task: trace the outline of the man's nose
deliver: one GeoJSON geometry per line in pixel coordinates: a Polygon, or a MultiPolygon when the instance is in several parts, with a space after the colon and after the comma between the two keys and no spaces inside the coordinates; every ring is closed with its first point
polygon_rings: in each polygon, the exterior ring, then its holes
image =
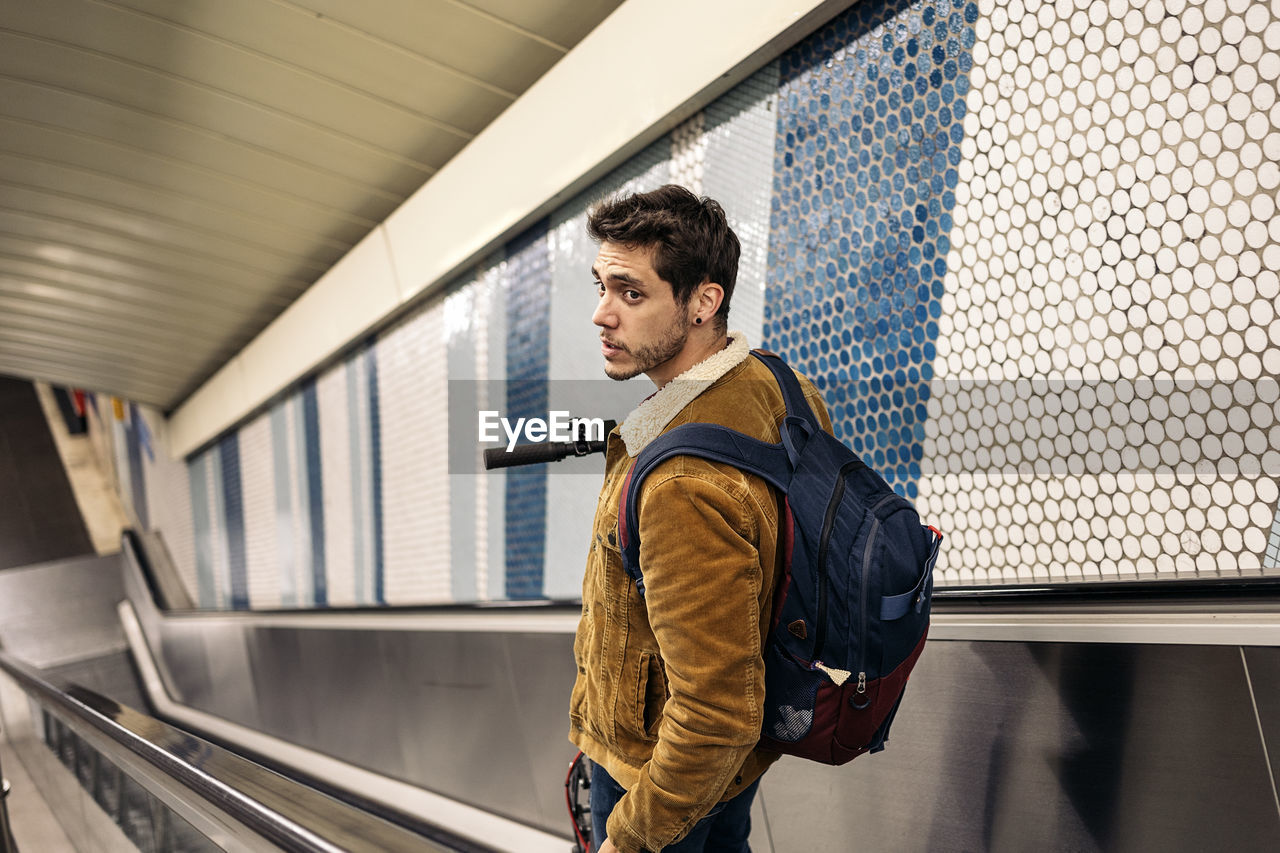
{"type": "Polygon", "coordinates": [[[606,293],[600,297],[592,317],[592,321],[595,325],[606,328],[611,328],[616,326],[616,313],[612,306],[612,300],[609,294],[606,293]]]}

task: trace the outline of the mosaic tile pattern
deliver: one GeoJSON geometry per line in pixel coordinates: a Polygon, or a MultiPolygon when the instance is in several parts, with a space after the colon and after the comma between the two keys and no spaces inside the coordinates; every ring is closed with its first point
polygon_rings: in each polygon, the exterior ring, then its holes
{"type": "Polygon", "coordinates": [[[190,591],[197,608],[216,608],[219,604],[214,574],[215,552],[219,544],[219,538],[216,534],[217,515],[210,511],[213,504],[211,481],[211,459],[218,451],[214,448],[196,455],[189,460],[189,482],[194,531],[194,565],[195,585],[190,591]]]}
{"type": "MultiPolygon", "coordinates": [[[[486,589],[477,580],[477,564],[487,561],[487,553],[478,553],[477,544],[483,550],[487,544],[486,531],[477,525],[476,514],[480,491],[488,485],[486,475],[451,471],[449,479],[451,539],[451,595],[459,601],[487,598],[486,589]]],[[[453,290],[445,299],[445,344],[451,393],[451,407],[454,382],[466,382],[477,396],[489,390],[484,384],[476,382],[480,377],[484,331],[480,327],[479,321],[489,306],[482,301],[486,295],[482,286],[473,279],[453,290]]],[[[477,400],[477,409],[489,408],[487,400],[477,400]]]]}
{"type": "Polygon", "coordinates": [[[276,555],[280,606],[285,607],[306,607],[312,604],[312,563],[309,513],[311,509],[307,500],[305,458],[300,396],[295,393],[274,405],[269,414],[271,431],[276,555]]]}
{"type": "Polygon", "coordinates": [[[142,433],[147,428],[143,421],[137,404],[129,403],[129,416],[125,424],[125,439],[127,446],[127,459],[131,501],[134,516],[140,526],[144,529],[150,529],[149,503],[146,489],[143,462],[144,453],[153,453],[152,449],[144,449],[142,433]]]}
{"type": "MultiPolygon", "coordinates": [[[[600,379],[604,376],[595,328],[591,320],[596,304],[589,273],[598,249],[586,232],[587,210],[599,200],[613,194],[649,191],[671,181],[673,143],[670,137],[654,143],[552,213],[549,235],[551,258],[551,297],[549,375],[552,380],[600,379]]],[[[589,541],[596,499],[596,487],[589,475],[575,472],[599,470],[593,459],[561,461],[547,483],[546,544],[544,554],[544,594],[551,598],[572,599],[580,595],[585,555],[582,544],[589,541]]],[[[591,415],[623,417],[627,409],[591,415]]],[[[648,381],[641,376],[632,382],[640,388],[648,381]]],[[[637,392],[637,400],[646,392],[637,392]]]]}
{"type": "Polygon", "coordinates": [[[222,527],[225,544],[225,563],[223,574],[223,604],[231,609],[246,609],[248,605],[247,569],[243,494],[240,471],[239,432],[232,432],[218,442],[218,480],[220,487],[219,503],[222,511],[222,527]]]}
{"type": "Polygon", "coordinates": [[[385,604],[385,595],[381,487],[381,426],[378,416],[378,379],[376,349],[369,340],[344,365],[348,388],[348,411],[351,454],[354,461],[351,489],[354,527],[353,562],[355,569],[355,599],[357,604],[385,604]]]}
{"type": "MultiPolygon", "coordinates": [[[[745,247],[731,323],[787,357],[823,388],[838,434],[949,535],[937,571],[943,584],[1236,576],[1280,571],[1280,219],[1275,208],[1280,187],[1280,7],[1248,0],[1106,3],[1089,0],[864,0],[581,194],[433,301],[395,323],[367,347],[371,479],[355,477],[364,452],[316,453],[331,425],[322,402],[310,418],[297,390],[269,416],[280,600],[313,604],[315,535],[327,538],[332,589],[370,590],[361,555],[385,563],[385,600],[396,603],[576,595],[594,492],[536,470],[478,478],[474,490],[451,488],[440,448],[447,375],[512,377],[512,411],[541,414],[548,403],[545,380],[598,377],[588,301],[577,291],[595,251],[584,231],[586,207],[607,193],[647,190],[674,179],[723,202],[745,247]],[[467,293],[467,345],[451,349],[447,300],[467,293]],[[324,523],[312,515],[313,484],[323,482],[324,523]],[[346,545],[330,527],[346,517],[352,529],[346,545]],[[369,537],[356,547],[356,516],[369,537]],[[308,442],[308,420],[322,440],[308,442]]],[[[235,479],[218,445],[175,467],[137,455],[103,397],[95,443],[124,495],[147,495],[145,515],[170,540],[181,571],[207,606],[229,606],[237,596],[227,510],[235,512],[235,479]]],[[[260,511],[263,424],[251,423],[238,436],[244,514],[260,511]]],[[[270,606],[259,594],[259,535],[245,518],[250,605],[270,606]]]]}
{"type": "Polygon", "coordinates": [[[444,305],[437,300],[425,305],[377,337],[379,421],[381,425],[383,539],[385,558],[385,600],[389,604],[451,601],[449,488],[446,457],[442,450],[446,445],[447,376],[444,347],[444,305]]]}
{"type": "MultiPolygon", "coordinates": [[[[476,525],[475,558],[477,598],[481,600],[497,600],[503,597],[505,586],[505,473],[494,477],[484,477],[476,486],[476,525]]],[[[492,379],[502,379],[505,368],[507,348],[505,298],[501,278],[501,253],[481,265],[481,270],[477,273],[476,326],[476,375],[492,379]]]]}
{"type": "MultiPolygon", "coordinates": [[[[551,273],[546,222],[535,227],[509,246],[509,254],[503,268],[503,285],[507,295],[507,319],[508,341],[506,371],[508,396],[505,408],[511,418],[545,417],[547,410],[547,383],[551,273]]],[[[547,474],[545,465],[510,469],[506,476],[505,528],[506,569],[505,594],[510,599],[539,598],[543,595],[543,561],[546,538],[547,474]]]]}
{"type": "Polygon", "coordinates": [[[763,315],[767,276],[772,175],[777,114],[779,63],[773,62],[706,108],[706,135],[703,192],[721,203],[741,244],[739,268],[729,315],[729,329],[744,331],[751,346],[760,346],[763,335],[763,315]]]}
{"type": "Polygon", "coordinates": [[[1276,517],[1273,522],[1270,538],[1265,552],[1264,565],[1268,567],[1280,566],[1280,509],[1278,509],[1276,517]]]}
{"type": "Polygon", "coordinates": [[[353,474],[360,465],[352,450],[350,407],[345,363],[341,369],[329,370],[318,377],[316,384],[317,407],[320,426],[319,456],[322,461],[322,481],[324,486],[322,498],[324,547],[327,558],[325,569],[327,603],[331,606],[350,606],[356,603],[357,565],[354,558],[356,533],[355,516],[358,506],[351,489],[353,474]]]}
{"type": "Polygon", "coordinates": [[[836,435],[848,443],[900,493],[915,498],[922,457],[926,409],[955,196],[977,5],[959,1],[913,5],[861,2],[781,58],[768,288],[764,313],[765,344],[809,376],[824,391],[836,435]]]}
{"type": "Polygon", "coordinates": [[[174,460],[169,457],[165,420],[159,413],[142,406],[139,414],[147,420],[151,428],[155,450],[154,456],[145,458],[143,465],[146,488],[152,499],[149,514],[153,529],[159,532],[176,570],[189,591],[196,589],[193,520],[187,466],[183,460],[174,460]]]}
{"type": "Polygon", "coordinates": [[[1277,500],[1280,341],[1274,192],[1279,184],[1274,84],[1280,65],[1263,40],[1277,24],[1266,4],[1209,2],[1116,10],[1065,4],[1030,6],[984,3],[976,34],[939,338],[920,504],[954,532],[939,567],[948,582],[1108,579],[1147,575],[1224,576],[1258,572],[1277,500]]]}
{"type": "Polygon", "coordinates": [[[704,113],[700,112],[673,130],[670,136],[671,148],[669,166],[669,182],[681,185],[700,196],[704,194],[703,180],[706,158],[706,123],[704,113]]]}
{"type": "Polygon", "coordinates": [[[267,412],[239,429],[241,473],[243,496],[249,607],[254,608],[277,608],[281,606],[280,569],[272,444],[271,417],[267,412]]]}

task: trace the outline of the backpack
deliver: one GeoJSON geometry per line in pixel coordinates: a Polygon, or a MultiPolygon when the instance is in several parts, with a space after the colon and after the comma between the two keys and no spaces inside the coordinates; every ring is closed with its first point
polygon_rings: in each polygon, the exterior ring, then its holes
{"type": "Polygon", "coordinates": [[[844,764],[864,752],[883,749],[909,675],[923,649],[929,621],[933,569],[943,535],[935,528],[922,525],[915,509],[852,451],[820,427],[794,373],[777,355],[758,350],[751,354],[767,366],[779,383],[787,407],[779,444],[764,442],[719,425],[682,424],[652,441],[639,455],[628,474],[618,512],[622,564],[643,597],[637,501],[644,478],[655,466],[674,455],[686,454],[726,463],[764,478],[785,496],[779,522],[784,561],[764,654],[766,690],[760,746],[832,765],[844,764]]]}

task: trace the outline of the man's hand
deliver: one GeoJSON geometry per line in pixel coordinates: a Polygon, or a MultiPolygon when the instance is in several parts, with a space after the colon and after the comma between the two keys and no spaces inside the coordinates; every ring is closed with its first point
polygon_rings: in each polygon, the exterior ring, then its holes
{"type": "Polygon", "coordinates": [[[606,838],[596,853],[617,853],[617,849],[611,839],[606,838]]]}

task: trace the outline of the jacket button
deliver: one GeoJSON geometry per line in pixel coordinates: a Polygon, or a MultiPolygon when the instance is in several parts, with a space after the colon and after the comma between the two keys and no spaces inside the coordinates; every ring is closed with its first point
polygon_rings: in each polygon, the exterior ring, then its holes
{"type": "Polygon", "coordinates": [[[743,776],[739,775],[735,777],[734,783],[737,785],[741,785],[742,783],[742,777],[743,776]]]}
{"type": "Polygon", "coordinates": [[[610,545],[616,547],[616,538],[615,533],[611,531],[608,535],[608,540],[610,545]]]}

